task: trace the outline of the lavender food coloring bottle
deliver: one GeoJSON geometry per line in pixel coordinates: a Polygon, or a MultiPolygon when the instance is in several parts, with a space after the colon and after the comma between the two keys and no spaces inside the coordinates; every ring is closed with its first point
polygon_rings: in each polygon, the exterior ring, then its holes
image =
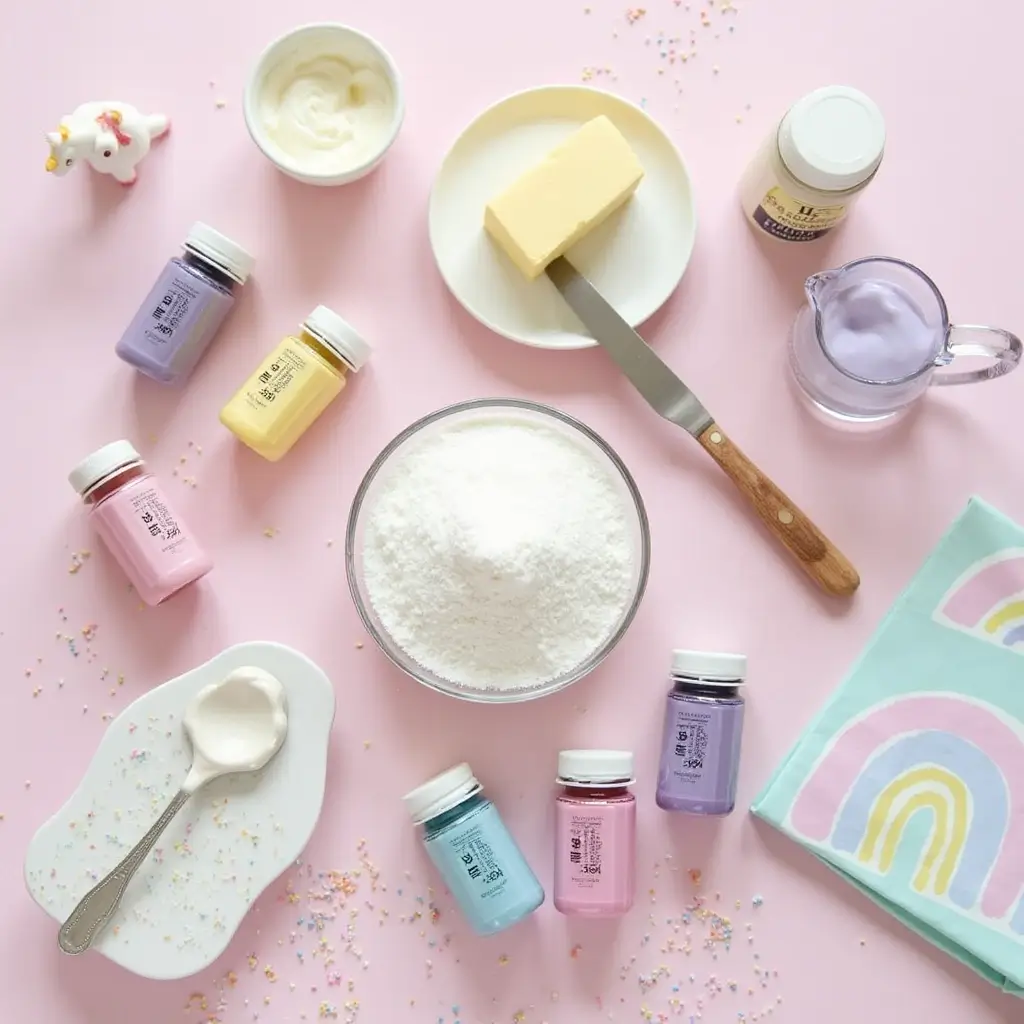
{"type": "Polygon", "coordinates": [[[746,657],[742,655],[675,650],[672,661],[672,689],[668,695],[657,787],[656,802],[662,809],[700,815],[728,815],[735,807],[745,701],[740,692],[746,676],[746,657]]]}
{"type": "Polygon", "coordinates": [[[183,246],[184,254],[169,261],[116,346],[116,354],[140,372],[162,383],[173,384],[183,380],[192,372],[234,304],[236,289],[245,283],[253,268],[254,258],[239,245],[205,224],[197,222],[192,227],[183,246]]]}

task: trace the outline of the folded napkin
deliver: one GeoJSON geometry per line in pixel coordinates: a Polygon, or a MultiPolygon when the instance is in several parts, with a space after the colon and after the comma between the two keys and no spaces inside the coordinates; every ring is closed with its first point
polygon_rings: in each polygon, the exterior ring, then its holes
{"type": "Polygon", "coordinates": [[[753,812],[798,842],[909,927],[1007,991],[1024,996],[1024,530],[975,497],[969,504],[894,606],[851,673],[787,757],[753,805],[753,812]]]}

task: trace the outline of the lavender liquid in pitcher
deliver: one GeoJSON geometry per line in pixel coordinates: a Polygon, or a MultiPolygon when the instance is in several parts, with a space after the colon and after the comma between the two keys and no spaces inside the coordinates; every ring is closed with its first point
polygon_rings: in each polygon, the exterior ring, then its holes
{"type": "Polygon", "coordinates": [[[810,277],[805,285],[809,301],[797,314],[790,336],[790,364],[797,384],[814,408],[835,420],[854,425],[873,425],[897,416],[927,389],[935,366],[945,362],[945,341],[948,322],[941,297],[929,279],[909,264],[883,257],[871,257],[810,277]]]}
{"type": "Polygon", "coordinates": [[[896,381],[914,374],[937,358],[943,343],[942,334],[908,292],[898,284],[888,281],[871,279],[852,282],[836,290],[823,305],[821,311],[822,344],[833,361],[848,374],[873,382],[896,381]]]}
{"type": "Polygon", "coordinates": [[[825,413],[832,423],[869,427],[899,416],[933,384],[961,384],[1000,377],[1019,364],[1024,347],[1017,336],[996,328],[950,324],[946,305],[934,282],[916,266],[896,258],[873,256],[810,276],[804,284],[808,302],[797,313],[789,336],[789,359],[794,381],[814,413],[825,413]],[[989,362],[979,369],[947,369],[958,355],[981,356],[989,362]]]}

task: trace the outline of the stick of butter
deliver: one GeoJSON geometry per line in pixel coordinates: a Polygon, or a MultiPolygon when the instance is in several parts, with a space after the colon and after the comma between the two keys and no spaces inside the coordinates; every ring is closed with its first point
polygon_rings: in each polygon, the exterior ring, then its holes
{"type": "Polygon", "coordinates": [[[644,175],[644,170],[625,138],[605,115],[601,115],[586,123],[487,205],[483,226],[523,273],[530,279],[538,277],[552,260],[561,255],[628,200],[644,175]]]}

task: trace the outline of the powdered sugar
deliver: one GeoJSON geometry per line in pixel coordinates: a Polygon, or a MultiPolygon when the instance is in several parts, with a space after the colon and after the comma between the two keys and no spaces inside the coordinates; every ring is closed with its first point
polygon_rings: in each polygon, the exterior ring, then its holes
{"type": "Polygon", "coordinates": [[[456,423],[422,439],[394,458],[367,512],[361,567],[371,604],[394,641],[418,663],[447,680],[465,686],[509,690],[538,686],[574,669],[600,648],[620,623],[633,595],[636,575],[635,514],[620,480],[590,451],[563,432],[526,415],[506,413],[456,423]]]}

